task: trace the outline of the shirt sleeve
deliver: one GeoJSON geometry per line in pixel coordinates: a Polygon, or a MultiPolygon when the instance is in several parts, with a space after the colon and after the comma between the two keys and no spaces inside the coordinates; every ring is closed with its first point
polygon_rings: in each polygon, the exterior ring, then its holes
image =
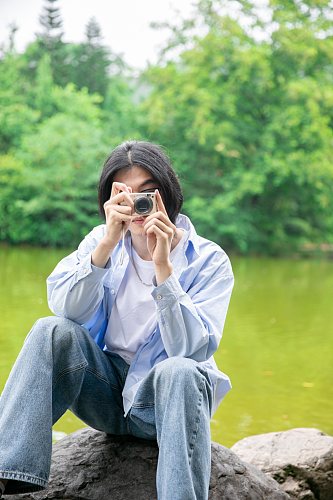
{"type": "Polygon", "coordinates": [[[234,280],[230,262],[227,256],[219,254],[205,266],[201,266],[192,284],[187,292],[184,291],[178,279],[174,273],[165,281],[153,290],[152,295],[156,302],[158,322],[165,349],[169,357],[176,356],[189,357],[198,361],[204,361],[210,358],[216,350],[222,337],[222,333],[233,286],[234,280]]]}
{"type": "Polygon", "coordinates": [[[104,293],[104,283],[107,277],[110,265],[110,260],[105,268],[98,268],[91,263],[91,254],[98,242],[98,227],[90,233],[89,233],[79,246],[78,250],[61,260],[49,277],[47,279],[47,293],[48,303],[51,310],[55,315],[68,318],[80,324],[87,322],[97,311],[103,299],[104,293]]]}

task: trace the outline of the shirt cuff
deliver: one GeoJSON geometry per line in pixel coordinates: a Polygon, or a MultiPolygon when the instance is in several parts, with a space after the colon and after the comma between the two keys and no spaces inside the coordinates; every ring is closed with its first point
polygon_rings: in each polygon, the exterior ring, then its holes
{"type": "Polygon", "coordinates": [[[152,292],[152,296],[155,300],[158,307],[161,309],[174,302],[177,301],[186,294],[182,288],[175,274],[176,273],[172,273],[164,282],[156,286],[152,292]]]}
{"type": "Polygon", "coordinates": [[[81,261],[75,274],[74,285],[78,282],[83,279],[91,283],[100,283],[104,281],[108,273],[110,265],[109,260],[105,268],[95,267],[91,262],[91,254],[89,254],[81,261]]]}

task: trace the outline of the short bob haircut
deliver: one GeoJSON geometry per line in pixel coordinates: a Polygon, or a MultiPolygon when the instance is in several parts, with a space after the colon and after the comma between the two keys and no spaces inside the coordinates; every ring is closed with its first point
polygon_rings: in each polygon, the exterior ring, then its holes
{"type": "Polygon", "coordinates": [[[160,146],[148,142],[140,141],[126,141],[115,148],[106,160],[101,173],[98,190],[98,195],[99,209],[101,214],[105,219],[104,204],[110,197],[113,180],[116,173],[122,169],[130,169],[135,166],[141,167],[148,171],[157,183],[170,220],[174,223],[181,209],[183,201],[183,196],[181,187],[170,160],[160,146]]]}

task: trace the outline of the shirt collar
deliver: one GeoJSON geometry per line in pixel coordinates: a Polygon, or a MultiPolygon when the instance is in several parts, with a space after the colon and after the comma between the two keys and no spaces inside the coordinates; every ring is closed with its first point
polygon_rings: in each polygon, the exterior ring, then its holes
{"type": "Polygon", "coordinates": [[[177,217],[176,222],[176,227],[183,229],[185,229],[189,234],[188,239],[188,243],[191,243],[196,254],[197,254],[198,257],[200,253],[199,250],[199,237],[193,225],[190,220],[187,216],[183,214],[179,214],[177,217]]]}

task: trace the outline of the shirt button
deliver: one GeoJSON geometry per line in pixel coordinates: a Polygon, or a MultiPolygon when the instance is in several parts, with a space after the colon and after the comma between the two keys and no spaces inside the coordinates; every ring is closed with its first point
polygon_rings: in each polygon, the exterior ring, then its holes
{"type": "Polygon", "coordinates": [[[160,295],[157,295],[157,299],[160,300],[162,299],[162,295],[158,294],[160,295]]]}
{"type": "Polygon", "coordinates": [[[113,289],[111,289],[111,294],[114,295],[115,294],[115,290],[113,289]]]}

